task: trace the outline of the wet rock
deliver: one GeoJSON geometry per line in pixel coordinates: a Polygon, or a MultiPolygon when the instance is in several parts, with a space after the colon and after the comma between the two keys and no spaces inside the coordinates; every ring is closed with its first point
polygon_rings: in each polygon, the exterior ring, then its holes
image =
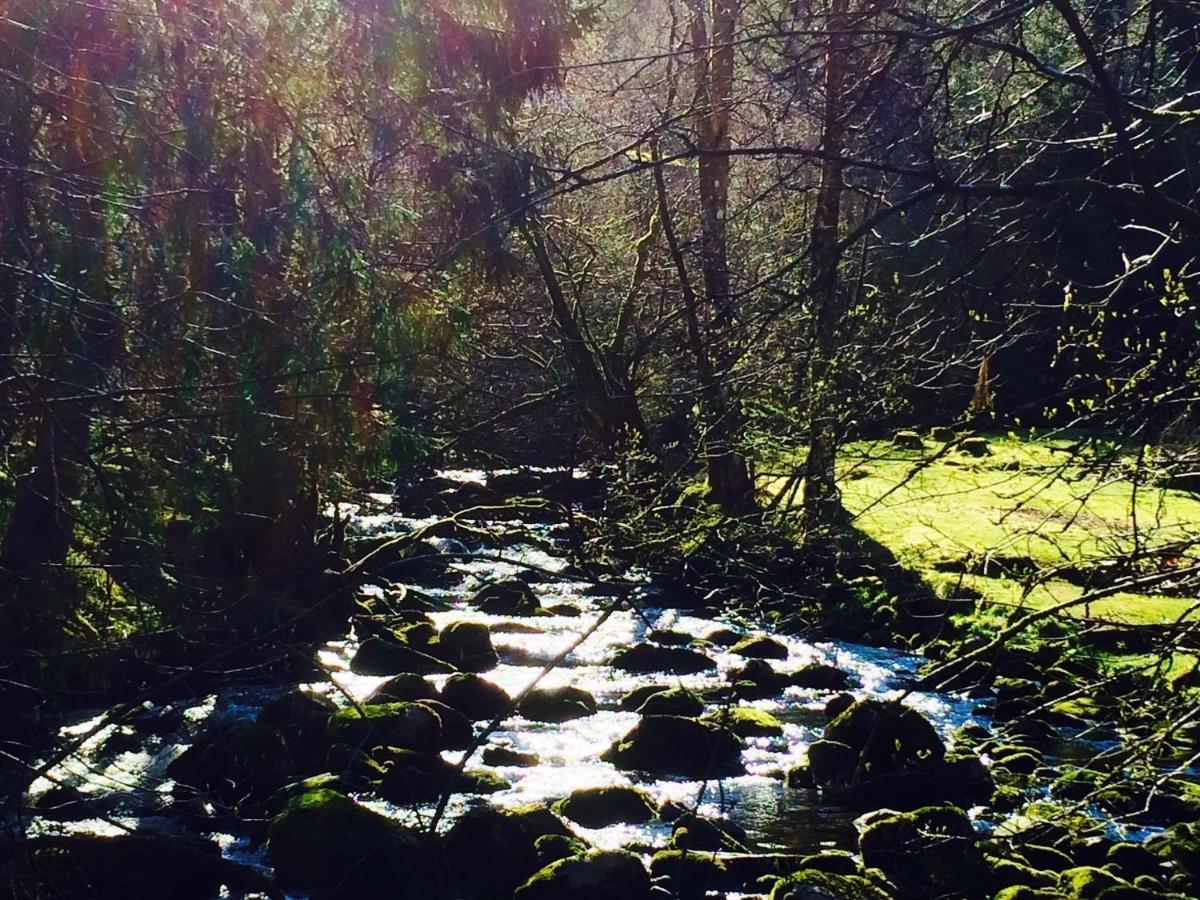
{"type": "Polygon", "coordinates": [[[11,900],[50,900],[159,900],[165,896],[177,900],[206,900],[219,894],[223,884],[238,891],[263,887],[255,872],[224,864],[217,844],[203,839],[164,838],[140,834],[110,836],[80,835],[54,835],[49,846],[35,838],[23,843],[11,843],[5,846],[2,895],[11,900]]]}
{"type": "Polygon", "coordinates": [[[540,607],[540,603],[528,584],[518,579],[503,579],[486,585],[476,592],[470,602],[484,613],[500,615],[535,615],[540,607]]]}
{"type": "Polygon", "coordinates": [[[363,702],[369,704],[391,702],[410,702],[437,699],[437,689],[422,676],[410,673],[402,673],[391,678],[379,685],[363,702]]]}
{"type": "Polygon", "coordinates": [[[306,691],[293,690],[265,705],[256,719],[258,724],[276,728],[284,735],[285,742],[303,769],[311,769],[322,758],[325,751],[324,733],[329,718],[337,709],[336,705],[326,697],[306,691]]]}
{"type": "Polygon", "coordinates": [[[89,797],[71,785],[63,784],[55,786],[41,794],[30,804],[30,810],[45,818],[60,821],[71,821],[87,818],[89,814],[89,797]]]}
{"type": "Polygon", "coordinates": [[[571,857],[557,861],[540,870],[515,892],[512,900],[647,900],[650,890],[649,876],[637,856],[623,851],[595,851],[583,857],[571,857]]]}
{"type": "Polygon", "coordinates": [[[326,789],[297,796],[269,826],[268,854],[280,884],[317,893],[325,900],[431,900],[448,896],[437,863],[438,856],[428,838],[364,807],[345,796],[326,789]]]}
{"type": "Polygon", "coordinates": [[[843,690],[851,683],[851,676],[842,670],[830,665],[818,663],[812,663],[803,667],[789,677],[789,683],[793,686],[804,688],[822,690],[843,690]]]}
{"type": "Polygon", "coordinates": [[[237,725],[212,737],[198,742],[178,756],[167,768],[167,774],[180,783],[211,792],[231,800],[240,800],[249,796],[263,798],[283,786],[297,771],[294,759],[279,729],[269,725],[255,723],[237,725]]]}
{"type": "Polygon", "coordinates": [[[737,695],[745,699],[762,699],[779,694],[791,683],[790,678],[775,671],[768,661],[754,658],[741,668],[729,672],[728,680],[735,685],[737,695]]]}
{"type": "Polygon", "coordinates": [[[866,817],[859,838],[859,848],[865,867],[880,869],[888,879],[896,885],[902,897],[950,896],[967,898],[981,896],[985,890],[987,870],[969,819],[961,810],[950,806],[921,808],[909,813],[879,812],[866,817]]]}
{"type": "Polygon", "coordinates": [[[631,731],[605,751],[602,758],[623,769],[639,770],[654,773],[699,778],[739,774],[743,771],[740,740],[728,730],[692,719],[673,716],[646,716],[631,731]]]}
{"type": "Polygon", "coordinates": [[[765,636],[749,636],[739,641],[729,648],[729,652],[748,658],[785,660],[788,656],[788,649],[781,641],[765,636]]]}
{"type": "Polygon", "coordinates": [[[342,709],[330,717],[325,736],[332,743],[370,747],[380,745],[394,746],[421,752],[436,752],[441,746],[441,723],[437,715],[427,707],[414,703],[387,703],[364,706],[360,710],[353,708],[342,709]]]}
{"type": "Polygon", "coordinates": [[[502,621],[491,626],[491,631],[495,634],[503,633],[514,634],[545,634],[545,629],[541,627],[518,621],[502,621]]]}
{"type": "Polygon", "coordinates": [[[441,726],[441,745],[442,749],[457,750],[466,749],[472,744],[474,737],[473,727],[470,720],[459,711],[438,700],[417,700],[418,705],[430,710],[437,716],[441,726]]]}
{"type": "Polygon", "coordinates": [[[872,700],[864,700],[856,703],[827,725],[822,740],[845,745],[853,751],[853,761],[836,772],[824,767],[820,776],[814,765],[814,775],[820,783],[840,781],[848,782],[855,777],[874,777],[914,767],[930,765],[942,761],[945,753],[944,745],[934,729],[918,712],[898,704],[872,700]]]}
{"type": "Polygon", "coordinates": [[[488,746],[482,752],[482,760],[485,765],[498,766],[519,766],[523,767],[536,766],[540,764],[540,758],[537,754],[518,751],[510,747],[504,746],[488,746]]]}
{"type": "Polygon", "coordinates": [[[535,688],[528,692],[519,705],[520,714],[531,721],[555,723],[568,721],[592,715],[597,712],[597,704],[593,694],[583,689],[571,686],[565,686],[554,688],[535,688]]]}
{"type": "Polygon", "coordinates": [[[647,635],[647,639],[651,642],[662,645],[669,646],[687,646],[694,640],[694,636],[687,633],[670,630],[656,629],[651,631],[647,635]]]}
{"type": "Polygon", "coordinates": [[[667,884],[672,896],[681,900],[702,900],[709,891],[723,891],[728,885],[728,874],[724,864],[715,854],[672,849],[656,852],[650,862],[651,877],[657,881],[662,878],[667,884]]]}
{"type": "Polygon", "coordinates": [[[419,753],[401,748],[379,747],[372,753],[386,769],[377,789],[380,796],[399,806],[437,801],[443,794],[474,792],[475,782],[439,755],[432,753],[419,753]]]}
{"type": "Polygon", "coordinates": [[[628,786],[608,786],[577,790],[554,806],[555,812],[587,828],[601,828],[620,823],[642,823],[652,820],[657,814],[657,807],[645,792],[628,786]]]}
{"type": "Polygon", "coordinates": [[[506,812],[514,817],[520,822],[532,839],[551,834],[572,837],[576,836],[563,820],[546,805],[538,803],[532,803],[509,808],[506,812]]]}
{"type": "Polygon", "coordinates": [[[866,879],[855,875],[842,875],[810,869],[794,873],[776,882],[769,896],[769,900],[888,900],[889,895],[866,879]]]}
{"type": "Polygon", "coordinates": [[[791,789],[814,790],[818,787],[809,764],[792,766],[785,773],[784,780],[787,787],[791,789]]]}
{"type": "Polygon", "coordinates": [[[648,698],[655,694],[664,692],[673,689],[668,685],[660,685],[656,684],[636,687],[622,696],[618,703],[620,709],[626,711],[638,711],[648,698]]]}
{"type": "Polygon", "coordinates": [[[672,688],[666,690],[653,693],[635,710],[642,715],[671,715],[689,717],[699,716],[704,710],[704,703],[702,699],[692,692],[682,688],[672,688]]]}
{"type": "Polygon", "coordinates": [[[459,621],[450,623],[442,630],[437,643],[436,655],[461,671],[477,673],[492,670],[498,663],[499,659],[492,643],[490,630],[485,623],[459,621]]]}
{"type": "Polygon", "coordinates": [[[393,637],[404,645],[432,654],[430,647],[437,640],[438,632],[432,621],[424,619],[421,621],[410,623],[397,628],[392,631],[393,637]]]}
{"type": "Polygon", "coordinates": [[[588,845],[578,838],[561,835],[551,834],[540,836],[534,841],[540,863],[544,866],[561,859],[584,856],[588,851],[588,845]]]}
{"type": "Polygon", "coordinates": [[[670,849],[717,852],[721,851],[734,852],[747,852],[749,841],[744,831],[736,825],[730,822],[702,817],[692,813],[685,813],[674,821],[669,845],[670,849]]]}
{"type": "Polygon", "coordinates": [[[783,735],[783,725],[775,716],[768,712],[751,707],[735,707],[737,708],[715,710],[704,716],[703,720],[731,730],[735,734],[742,738],[763,737],[779,737],[783,735]]]}
{"type": "Polygon", "coordinates": [[[840,693],[829,699],[825,705],[823,710],[824,714],[827,719],[834,719],[853,705],[855,701],[854,696],[848,693],[840,693]]]}
{"type": "Polygon", "coordinates": [[[362,642],[350,664],[351,672],[364,675],[392,675],[400,673],[410,673],[422,675],[454,672],[454,667],[444,661],[393,639],[380,637],[370,637],[362,642]]]}
{"type": "Polygon", "coordinates": [[[542,864],[534,841],[516,817],[489,807],[479,807],[466,811],[446,833],[443,843],[449,870],[454,884],[461,896],[481,900],[496,900],[511,897],[513,891],[541,868],[542,864]]]}
{"type": "Polygon", "coordinates": [[[667,647],[643,643],[618,652],[609,663],[616,668],[635,673],[646,673],[663,672],[675,674],[692,674],[717,669],[716,663],[704,654],[686,647],[667,647]]]}
{"type": "Polygon", "coordinates": [[[451,707],[458,710],[471,720],[490,720],[508,708],[511,703],[511,698],[503,688],[474,674],[458,674],[452,676],[445,682],[440,695],[441,701],[451,707]]]}
{"type": "Polygon", "coordinates": [[[741,633],[731,628],[718,628],[704,635],[704,640],[718,647],[731,647],[738,643],[745,636],[741,633]]]}

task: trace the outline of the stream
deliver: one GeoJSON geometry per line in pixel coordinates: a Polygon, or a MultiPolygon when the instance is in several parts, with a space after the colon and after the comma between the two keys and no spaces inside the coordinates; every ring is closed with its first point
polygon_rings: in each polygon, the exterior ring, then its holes
{"type": "MultiPolygon", "coordinates": [[[[817,662],[836,667],[849,674],[856,698],[902,698],[935,726],[944,740],[967,723],[989,726],[976,698],[910,689],[922,658],[895,651],[838,641],[807,640],[720,617],[711,618],[676,609],[635,570],[625,580],[642,583],[629,604],[620,604],[604,585],[579,579],[564,550],[565,525],[504,520],[472,524],[498,538],[478,543],[435,537],[428,541],[448,558],[459,582],[452,586],[410,585],[445,607],[430,614],[439,630],[454,620],[488,624],[500,664],[482,675],[515,697],[541,675],[544,667],[591,629],[585,640],[538,682],[540,687],[574,686],[592,693],[599,709],[594,714],[559,723],[533,722],[516,714],[504,720],[483,745],[537,755],[536,765],[484,765],[477,750],[469,767],[494,771],[509,787],[486,796],[453,794],[441,822],[443,827],[470,805],[483,802],[508,807],[562,798],[579,788],[631,784],[646,790],[658,805],[675,804],[736,823],[762,852],[814,853],[826,848],[854,849],[856,812],[820,801],[813,792],[785,787],[784,772],[806,760],[808,746],[820,736],[827,720],[823,708],[835,691],[788,687],[776,696],[742,703],[774,714],[783,724],[783,736],[747,738],[743,743],[745,774],[716,781],[639,777],[600,759],[600,754],[637,724],[639,714],[620,708],[623,694],[653,684],[680,686],[709,696],[748,660],[716,644],[702,646],[717,668],[693,675],[636,674],[609,665],[613,655],[644,640],[652,632],[704,639],[721,633],[767,634],[786,645],[787,657],[771,661],[785,675],[817,662]],[[537,616],[486,615],[468,602],[477,588],[501,578],[526,578],[543,608],[537,616]],[[596,620],[617,604],[598,628],[596,620]]],[[[265,845],[250,832],[177,787],[166,769],[204,730],[253,719],[264,705],[297,685],[284,683],[229,686],[211,695],[169,707],[150,705],[131,724],[104,727],[69,758],[31,786],[29,806],[45,810],[25,823],[26,834],[116,834],[126,829],[200,833],[215,839],[226,856],[267,870],[265,845]],[[83,814],[55,810],[54,796],[73,790],[88,797],[83,814]]],[[[387,677],[355,674],[349,667],[361,639],[352,630],[319,650],[319,664],[328,677],[300,687],[327,696],[340,706],[366,699],[387,677]]],[[[402,534],[434,519],[399,507],[392,495],[374,493],[342,507],[350,533],[360,535],[402,534]]],[[[656,821],[591,829],[573,825],[577,834],[596,848],[632,848],[647,853],[667,843],[672,825],[656,821]]],[[[365,805],[417,827],[428,824],[435,804],[401,807],[366,793],[356,798],[365,805]]],[[[484,484],[487,473],[466,470],[438,473],[442,482],[468,486],[484,484]]],[[[60,729],[64,741],[88,732],[99,720],[99,710],[60,729]]],[[[363,596],[385,598],[395,587],[382,584],[364,587],[363,596]]],[[[444,751],[446,761],[459,763],[462,751],[444,751]]],[[[449,675],[430,675],[427,680],[440,688],[449,675]]],[[[977,819],[982,830],[997,823],[977,819]]]]}

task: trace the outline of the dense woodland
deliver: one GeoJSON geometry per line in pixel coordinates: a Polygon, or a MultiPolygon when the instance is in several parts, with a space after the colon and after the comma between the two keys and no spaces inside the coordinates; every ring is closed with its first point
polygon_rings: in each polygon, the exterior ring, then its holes
{"type": "MultiPolygon", "coordinates": [[[[272,896],[605,900],[656,896],[1126,898],[1200,895],[1200,6],[1183,0],[0,0],[0,828],[0,894],[11,898],[272,896]],[[480,678],[498,663],[554,679],[623,615],[649,628],[607,664],[658,678],[670,701],[620,697],[641,720],[603,756],[609,770],[693,779],[701,792],[689,807],[640,782],[616,799],[587,783],[539,812],[498,801],[459,812],[451,798],[523,764],[487,743],[510,713],[557,724],[577,714],[531,712],[539,687],[480,678]],[[102,741],[177,734],[164,828],[85,784],[102,741]],[[788,802],[772,841],[705,804],[703,782],[744,774],[730,735],[792,754],[771,776],[788,802]],[[829,640],[919,656],[885,695],[830,655],[829,640]],[[179,718],[181,709],[249,687],[278,689],[252,726],[179,718]],[[873,815],[825,843],[788,818],[796,807],[873,815]],[[516,657],[499,638],[563,627],[570,649],[516,657]],[[611,841],[586,831],[645,812],[668,836],[611,841]],[[916,696],[979,703],[976,719],[939,721],[916,696]],[[345,673],[411,679],[388,696],[360,697],[345,673]],[[662,609],[709,617],[717,631],[669,630],[662,609]],[[509,573],[515,546],[546,546],[552,559],[509,573]],[[577,580],[590,584],[574,613],[546,599],[577,580]],[[829,724],[789,720],[797,689],[829,724]],[[259,849],[250,863],[209,839],[220,832],[259,849]],[[331,668],[323,646],[349,636],[357,654],[331,668]],[[379,816],[374,796],[416,811],[416,822],[379,816]],[[450,745],[451,714],[465,713],[467,743],[450,745]],[[719,667],[720,685],[678,679],[719,667]],[[667,761],[685,744],[708,759],[667,761]]],[[[617,703],[582,681],[543,692],[602,716],[617,703]]]]}

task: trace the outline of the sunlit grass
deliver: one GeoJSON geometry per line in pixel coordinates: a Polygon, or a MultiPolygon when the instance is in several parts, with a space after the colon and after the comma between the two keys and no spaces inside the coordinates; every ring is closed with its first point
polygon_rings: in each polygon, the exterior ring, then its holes
{"type": "MultiPolygon", "coordinates": [[[[941,595],[972,592],[991,602],[1014,607],[1039,608],[1080,598],[1086,591],[1077,578],[1054,577],[1054,570],[1098,567],[1136,549],[1164,548],[1161,558],[1148,561],[1149,567],[1180,565],[1168,546],[1200,542],[1200,497],[1131,480],[1132,462],[1111,448],[1074,452],[1078,438],[988,434],[989,456],[973,457],[956,449],[939,456],[944,446],[927,438],[925,451],[895,449],[890,442],[858,442],[842,449],[838,474],[845,506],[853,514],[855,527],[887,548],[905,566],[917,572],[941,595]]],[[[1194,614],[1195,598],[1122,592],[1069,610],[1073,614],[1130,623],[1162,623],[1194,614]]],[[[777,473],[763,482],[768,494],[780,490],[787,479],[777,473]]],[[[796,461],[775,465],[778,472],[796,461]]]]}

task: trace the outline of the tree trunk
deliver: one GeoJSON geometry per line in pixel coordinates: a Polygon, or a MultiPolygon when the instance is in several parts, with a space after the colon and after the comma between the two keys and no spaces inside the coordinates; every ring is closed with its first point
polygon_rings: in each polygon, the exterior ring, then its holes
{"type": "Polygon", "coordinates": [[[541,221],[534,215],[529,215],[521,225],[521,233],[534,255],[551,304],[552,315],[564,339],[564,351],[575,381],[585,422],[593,437],[605,448],[619,447],[634,435],[646,438],[646,428],[636,399],[626,379],[612,376],[604,359],[598,357],[580,328],[567,300],[552,262],[541,221]]]}
{"type": "MultiPolygon", "coordinates": [[[[700,314],[694,303],[686,308],[690,329],[698,336],[691,339],[701,382],[705,412],[703,449],[711,498],[726,514],[743,516],[758,512],[751,466],[737,448],[737,437],[744,425],[737,403],[729,394],[728,377],[733,357],[728,334],[735,320],[728,263],[727,222],[731,143],[729,129],[733,82],[734,56],[733,40],[738,16],[737,0],[711,0],[711,33],[705,22],[705,11],[699,1],[693,4],[691,37],[696,56],[693,69],[696,88],[698,171],[700,207],[702,279],[706,309],[713,319],[707,348],[701,336],[700,314]]],[[[677,269],[683,258],[675,249],[677,269]]]]}
{"type": "Polygon", "coordinates": [[[835,467],[838,437],[834,361],[838,325],[841,318],[840,250],[839,237],[845,140],[844,99],[848,48],[847,33],[847,0],[833,0],[827,24],[829,35],[825,58],[825,89],[821,145],[824,157],[810,243],[813,272],[813,330],[805,380],[808,389],[809,451],[805,466],[803,515],[806,532],[825,533],[844,516],[836,481],[835,467]]]}

